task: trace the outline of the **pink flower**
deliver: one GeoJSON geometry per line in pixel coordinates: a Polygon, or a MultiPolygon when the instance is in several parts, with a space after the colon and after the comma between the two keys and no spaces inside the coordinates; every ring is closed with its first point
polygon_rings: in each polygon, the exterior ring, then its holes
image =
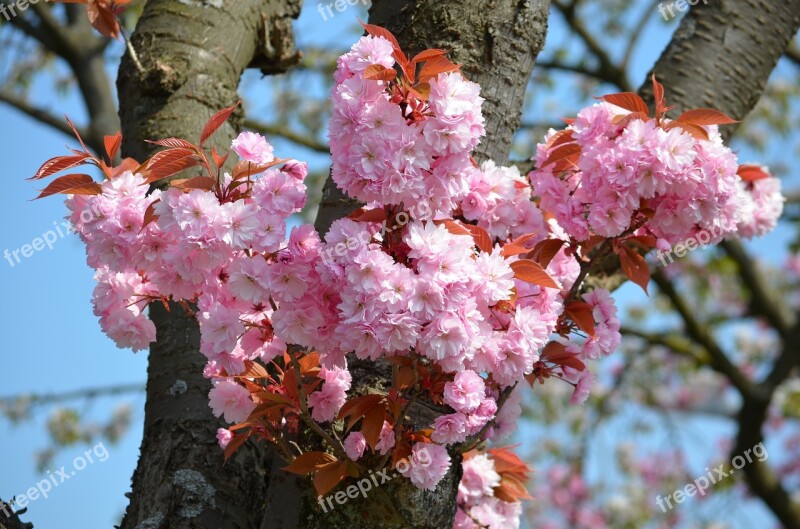
{"type": "Polygon", "coordinates": [[[375,449],[382,455],[384,455],[395,446],[395,436],[394,431],[390,424],[385,420],[380,435],[379,440],[375,447],[375,449]]]}
{"type": "Polygon", "coordinates": [[[441,416],[436,418],[434,422],[432,438],[434,442],[446,445],[462,442],[467,439],[467,424],[465,415],[461,413],[455,413],[441,416]]]}
{"type": "Polygon", "coordinates": [[[407,461],[398,463],[396,468],[401,474],[410,479],[415,486],[424,490],[433,490],[449,470],[451,463],[449,454],[443,446],[431,443],[416,443],[412,448],[412,452],[407,461]]]}
{"type": "Polygon", "coordinates": [[[463,413],[469,413],[475,410],[480,405],[484,398],[485,394],[485,382],[478,374],[471,370],[467,370],[456,374],[453,382],[449,382],[445,384],[444,393],[444,399],[447,404],[456,410],[463,413]]]}
{"type": "Polygon", "coordinates": [[[475,503],[484,496],[494,496],[493,489],[500,484],[500,476],[496,471],[494,462],[486,453],[469,458],[462,463],[463,473],[458,489],[458,499],[459,503],[470,505],[475,503]]]}
{"type": "Polygon", "coordinates": [[[585,403],[589,396],[593,379],[593,377],[589,371],[584,371],[577,383],[569,402],[573,405],[576,405],[585,403]]]}
{"type": "Polygon", "coordinates": [[[347,370],[338,368],[330,369],[323,368],[319,377],[326,381],[321,390],[313,393],[308,397],[308,406],[312,408],[312,417],[315,421],[322,422],[328,422],[334,420],[337,414],[346,401],[346,391],[349,390],[351,382],[351,375],[347,370]]]}
{"type": "Polygon", "coordinates": [[[229,430],[222,428],[218,428],[216,436],[220,448],[224,450],[228,445],[233,438],[234,438],[234,434],[229,430]]]}
{"type": "Polygon", "coordinates": [[[220,380],[214,386],[209,393],[210,405],[215,416],[219,417],[224,414],[225,420],[230,423],[239,423],[244,422],[257,405],[252,401],[249,391],[240,385],[230,380],[220,380]]]}
{"type": "Polygon", "coordinates": [[[258,165],[268,164],[274,160],[273,148],[262,135],[244,130],[232,143],[232,148],[242,160],[248,161],[258,165]]]}
{"type": "Polygon", "coordinates": [[[347,455],[351,460],[356,461],[361,458],[367,446],[366,440],[364,436],[361,432],[351,432],[345,440],[344,443],[344,448],[347,455]]]}

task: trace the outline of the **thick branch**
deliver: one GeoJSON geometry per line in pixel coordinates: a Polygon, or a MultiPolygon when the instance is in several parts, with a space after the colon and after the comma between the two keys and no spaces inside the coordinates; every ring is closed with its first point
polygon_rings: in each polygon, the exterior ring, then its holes
{"type": "Polygon", "coordinates": [[[750,293],[750,308],[753,315],[762,316],[778,333],[782,339],[786,339],[790,330],[792,323],[782,310],[780,301],[774,296],[771,288],[766,282],[762,274],[758,269],[756,265],[747,253],[742,243],[738,240],[725,240],[720,245],[737,265],[740,277],[750,293]]]}

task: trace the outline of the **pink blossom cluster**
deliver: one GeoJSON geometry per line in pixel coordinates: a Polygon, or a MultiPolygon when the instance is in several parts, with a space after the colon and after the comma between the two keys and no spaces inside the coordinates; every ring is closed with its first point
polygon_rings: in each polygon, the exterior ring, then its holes
{"type": "Polygon", "coordinates": [[[480,87],[456,72],[442,73],[430,80],[430,95],[427,101],[416,100],[412,102],[422,119],[408,119],[408,104],[395,102],[387,90],[388,82],[364,78],[366,69],[374,64],[391,69],[395,64],[393,45],[383,37],[367,36],[359,40],[349,52],[339,58],[332,95],[333,109],[329,130],[332,158],[332,178],[350,196],[365,202],[408,206],[428,200],[432,211],[451,212],[459,200],[468,194],[471,174],[477,172],[469,155],[484,134],[480,87]]]}
{"type": "MultiPolygon", "coordinates": [[[[743,202],[737,174],[738,164],[735,154],[724,145],[717,126],[706,126],[710,140],[696,138],[680,127],[669,127],[670,121],[664,119],[661,127],[655,120],[619,120],[630,112],[604,102],[582,110],[568,128],[581,152],[573,170],[555,171],[556,163],[548,161],[556,150],[564,146],[557,141],[539,145],[535,158],[538,168],[529,175],[536,195],[541,197],[541,207],[555,216],[561,226],[578,241],[584,241],[595,235],[610,238],[620,236],[631,228],[638,212],[645,208],[654,213],[645,228],[669,246],[692,238],[702,231],[715,235],[712,245],[735,231],[742,215],[743,202]]],[[[766,219],[774,216],[775,182],[761,185],[764,189],[754,205],[766,211],[758,214],[766,219]]],[[[553,139],[556,131],[551,131],[547,139],[553,139]]]]}
{"type": "Polygon", "coordinates": [[[495,497],[494,490],[501,482],[501,476],[496,470],[495,463],[489,455],[484,453],[467,458],[462,463],[463,474],[459,484],[457,497],[458,505],[453,529],[518,529],[520,525],[520,517],[522,513],[522,507],[520,502],[508,502],[495,497]]]}
{"type": "Polygon", "coordinates": [[[142,231],[144,215],[148,207],[160,197],[159,190],[147,196],[147,187],[142,176],[126,172],[102,184],[102,193],[97,195],[73,195],[66,200],[66,204],[71,213],[68,218],[86,246],[88,264],[96,270],[95,279],[97,283],[93,294],[94,314],[99,317],[102,330],[122,348],[131,348],[135,351],[145,349],[156,339],[156,328],[144,312],[147,302],[147,296],[157,292],[158,288],[145,273],[141,273],[146,266],[158,259],[158,248],[153,245],[150,230],[142,231]]]}
{"type": "MultiPolygon", "coordinates": [[[[275,330],[284,341],[312,346],[321,352],[323,365],[342,365],[345,352],[354,352],[359,359],[376,359],[387,356],[406,355],[413,350],[440,366],[445,372],[458,373],[466,369],[488,374],[502,386],[512,385],[528,373],[554,328],[562,307],[558,290],[535,286],[516,279],[510,265],[517,257],[503,257],[498,251],[477,254],[472,236],[451,233],[440,223],[415,221],[407,225],[402,235],[402,244],[394,254],[389,254],[379,240],[357,247],[316,266],[316,273],[306,270],[299,272],[322,287],[307,292],[319,316],[314,329],[280,326],[276,317],[275,330]],[[516,307],[502,311],[495,308],[499,303],[510,300],[515,289],[520,294],[516,307]]],[[[324,244],[332,248],[346,240],[364,240],[364,232],[372,234],[377,231],[372,223],[342,219],[334,222],[324,244]]],[[[289,309],[293,321],[305,318],[299,312],[308,299],[302,299],[289,309]]]]}
{"type": "Polygon", "coordinates": [[[737,234],[742,237],[749,238],[761,236],[771,231],[776,227],[778,219],[782,216],[785,199],[781,192],[781,184],[780,180],[770,175],[769,169],[763,166],[759,168],[768,176],[748,183],[741,181],[739,185],[739,197],[742,211],[739,216],[737,227],[737,234]]]}
{"type": "Polygon", "coordinates": [[[470,221],[474,221],[494,238],[504,241],[528,234],[538,234],[533,243],[545,238],[548,230],[545,229],[542,212],[533,201],[531,186],[528,180],[521,176],[518,167],[500,167],[490,160],[482,164],[479,171],[472,172],[469,184],[469,192],[460,205],[463,217],[470,221]]]}
{"type": "MultiPolygon", "coordinates": [[[[67,200],[72,223],[86,245],[88,264],[98,270],[94,297],[95,311],[105,332],[121,346],[144,350],[155,337],[155,327],[142,312],[149,300],[171,297],[176,300],[197,301],[202,334],[201,349],[211,362],[207,371],[211,376],[224,368],[229,375],[242,372],[245,359],[263,358],[267,361],[285,349],[285,345],[272,340],[272,329],[262,324],[273,315],[269,304],[270,268],[265,257],[279,251],[285,239],[286,219],[305,204],[305,188],[303,182],[308,170],[304,163],[289,161],[280,169],[270,169],[253,181],[249,196],[235,200],[220,200],[219,194],[201,189],[184,190],[173,188],[148,194],[144,176],[128,172],[103,183],[101,195],[74,195],[67,200]],[[145,225],[148,207],[158,217],[145,225]]],[[[244,133],[234,142],[248,162],[272,160],[272,148],[263,138],[254,140],[252,133],[244,133]]],[[[226,174],[221,187],[230,186],[231,178],[226,174]]]]}

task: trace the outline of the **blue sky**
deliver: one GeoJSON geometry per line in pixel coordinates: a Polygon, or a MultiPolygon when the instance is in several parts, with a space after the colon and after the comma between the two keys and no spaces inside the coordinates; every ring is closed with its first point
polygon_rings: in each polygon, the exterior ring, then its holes
{"type": "MultiPolygon", "coordinates": [[[[39,393],[58,392],[87,387],[146,382],[147,355],[118,349],[101,332],[91,309],[92,272],[85,263],[84,249],[76,236],[68,235],[12,266],[4,258],[0,263],[0,282],[7,300],[0,307],[0,365],[4,366],[0,397],[32,391],[39,393]]],[[[67,138],[5,106],[0,106],[0,153],[4,162],[4,191],[0,196],[0,251],[19,249],[54,227],[66,215],[62,200],[54,198],[31,202],[39,186],[25,181],[45,159],[63,153],[67,138]]],[[[49,499],[34,501],[26,518],[42,529],[58,527],[108,528],[119,521],[127,503],[125,496],[138,456],[144,400],[142,395],[128,399],[134,410],[132,430],[115,446],[107,445],[111,457],[105,462],[92,464],[53,490],[49,499]]],[[[45,446],[45,414],[38,414],[34,421],[14,426],[0,419],[0,496],[7,501],[12,494],[21,494],[44,477],[36,472],[33,453],[45,446]]],[[[353,40],[356,16],[366,17],[362,6],[349,7],[324,21],[314,2],[308,4],[297,26],[300,45],[348,47],[353,40]]],[[[659,13],[654,10],[646,42],[634,56],[634,84],[643,79],[677,25],[677,19],[667,26],[658,23],[659,13]]],[[[54,109],[56,114],[66,113],[80,122],[85,118],[81,107],[74,98],[63,99],[47,86],[35,86],[35,99],[54,109]]],[[[121,399],[100,399],[84,410],[87,417],[107,418],[121,399]]],[[[762,255],[775,259],[789,231],[783,231],[757,244],[762,255]]],[[[71,466],[73,459],[87,449],[82,446],[59,453],[50,469],[71,466]]],[[[276,153],[309,160],[309,152],[276,140],[276,153]]],[[[268,98],[250,81],[254,111],[268,110],[268,98]]],[[[621,301],[643,301],[642,292],[627,286],[617,293],[621,301]]],[[[549,42],[556,43],[565,36],[558,22],[552,24],[549,42]]],[[[319,167],[326,165],[326,157],[315,155],[312,162],[319,167]]],[[[533,112],[546,112],[544,104],[533,112]]]]}

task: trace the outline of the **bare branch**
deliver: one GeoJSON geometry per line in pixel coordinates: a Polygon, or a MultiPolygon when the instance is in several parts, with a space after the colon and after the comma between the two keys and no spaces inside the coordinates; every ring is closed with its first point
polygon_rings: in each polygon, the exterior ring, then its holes
{"type": "MultiPolygon", "coordinates": [[[[26,100],[12,93],[5,91],[0,91],[0,101],[9,105],[26,114],[36,120],[44,124],[48,125],[65,134],[72,136],[73,134],[66,122],[63,118],[55,116],[47,110],[34,106],[26,100]]],[[[77,128],[82,137],[88,137],[88,130],[84,128],[77,128]]],[[[102,145],[91,145],[94,150],[102,149],[102,145]]]]}
{"type": "Polygon", "coordinates": [[[615,64],[606,50],[600,44],[591,33],[578,16],[577,11],[577,1],[570,4],[565,4],[563,0],[553,0],[552,5],[556,7],[563,15],[567,23],[581,39],[589,50],[597,58],[599,65],[597,71],[601,76],[600,78],[611,84],[618,86],[622,91],[634,91],[631,86],[623,69],[615,64]]]}
{"type": "Polygon", "coordinates": [[[306,136],[293,131],[284,126],[276,124],[264,123],[251,119],[246,119],[244,124],[246,128],[250,129],[265,135],[273,135],[282,137],[296,144],[307,148],[314,151],[326,154],[330,154],[330,147],[318,141],[312,137],[306,136]]]}
{"type": "Polygon", "coordinates": [[[764,317],[767,321],[780,335],[782,339],[786,339],[792,325],[791,321],[781,309],[781,304],[775,297],[763,277],[739,240],[725,240],[719,244],[737,265],[739,269],[739,274],[743,283],[747,288],[751,296],[750,303],[751,313],[764,317]]]}

